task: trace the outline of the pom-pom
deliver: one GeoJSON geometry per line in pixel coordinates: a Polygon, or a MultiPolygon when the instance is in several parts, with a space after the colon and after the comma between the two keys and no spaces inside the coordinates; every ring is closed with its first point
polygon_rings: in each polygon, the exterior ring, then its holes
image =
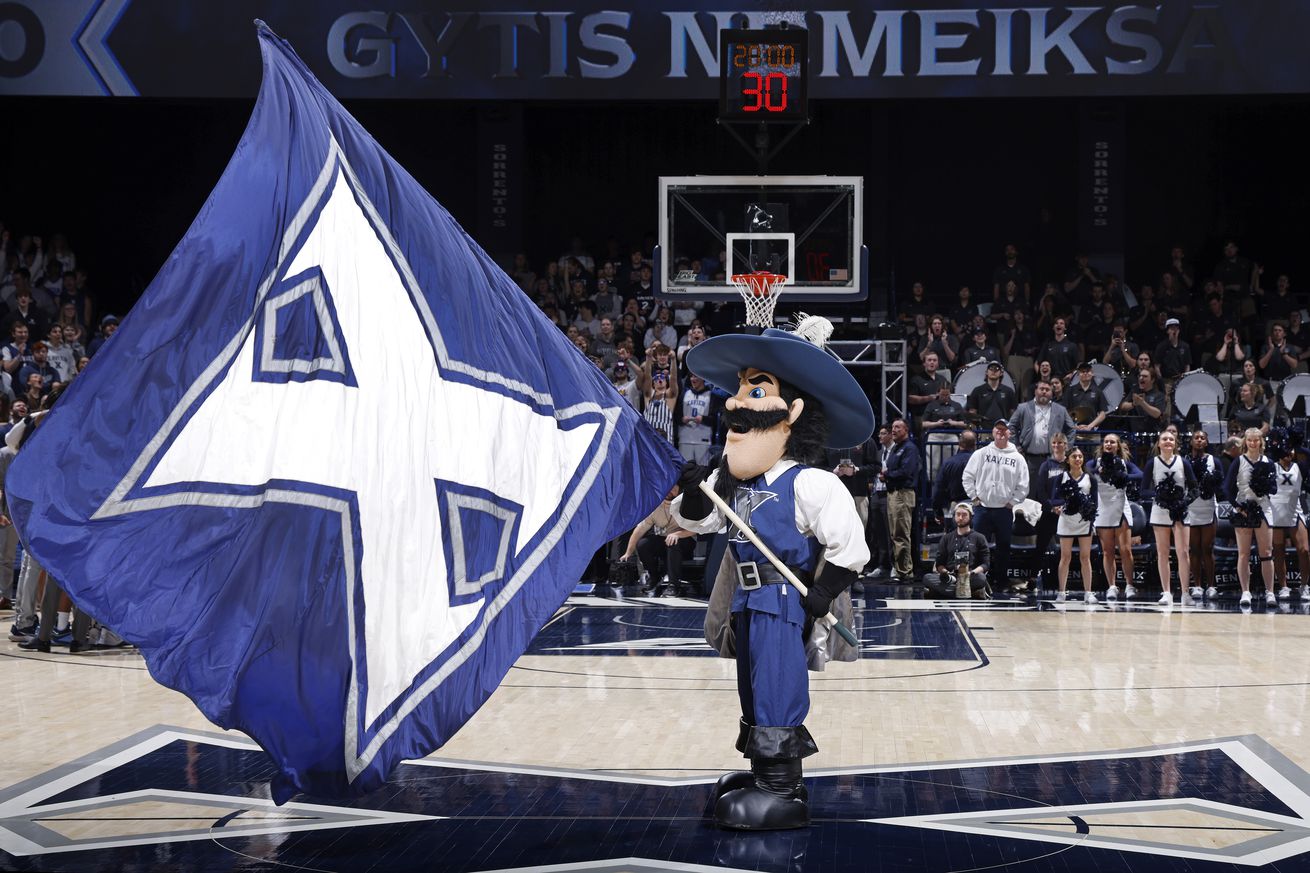
{"type": "Polygon", "coordinates": [[[1171,521],[1179,522],[1184,519],[1189,501],[1186,490],[1175,478],[1173,473],[1169,473],[1157,484],[1155,502],[1169,513],[1171,521]]]}
{"type": "Polygon", "coordinates": [[[1297,420],[1287,427],[1288,439],[1287,445],[1294,451],[1300,450],[1305,444],[1305,438],[1306,424],[1304,420],[1297,420]]]}
{"type": "Polygon", "coordinates": [[[1198,478],[1198,492],[1201,499],[1210,500],[1214,498],[1223,482],[1223,476],[1218,464],[1213,462],[1213,458],[1206,462],[1205,470],[1198,478]]]}
{"type": "Polygon", "coordinates": [[[1059,489],[1059,495],[1063,505],[1064,514],[1077,514],[1082,504],[1084,496],[1082,490],[1074,480],[1065,478],[1061,483],[1059,489]]]}
{"type": "Polygon", "coordinates": [[[1261,460],[1252,465],[1250,484],[1250,490],[1259,497],[1268,497],[1276,493],[1278,489],[1275,464],[1271,461],[1261,460]]]}
{"type": "Polygon", "coordinates": [[[1089,496],[1083,492],[1078,483],[1071,479],[1065,478],[1060,486],[1059,495],[1063,502],[1064,507],[1063,511],[1066,516],[1077,515],[1086,520],[1090,520],[1096,512],[1089,496]]]}
{"type": "Polygon", "coordinates": [[[1125,489],[1130,481],[1126,463],[1123,459],[1117,456],[1108,456],[1101,455],[1099,473],[1101,479],[1113,487],[1121,490],[1125,489]]]}
{"type": "Polygon", "coordinates": [[[1258,528],[1264,519],[1263,511],[1259,503],[1253,500],[1233,502],[1230,522],[1234,528],[1258,528]]]}
{"type": "Polygon", "coordinates": [[[1293,449],[1290,445],[1289,431],[1284,426],[1277,426],[1270,430],[1266,439],[1266,456],[1275,462],[1292,453],[1293,449]]]}

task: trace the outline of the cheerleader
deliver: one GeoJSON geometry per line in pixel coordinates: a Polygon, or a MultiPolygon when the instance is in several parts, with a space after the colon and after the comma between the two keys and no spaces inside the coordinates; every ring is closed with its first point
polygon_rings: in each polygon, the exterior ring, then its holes
{"type": "Polygon", "coordinates": [[[1242,591],[1240,606],[1251,606],[1249,555],[1254,540],[1266,591],[1266,604],[1277,605],[1277,600],[1273,590],[1272,523],[1271,497],[1278,489],[1274,464],[1263,457],[1265,437],[1258,428],[1249,428],[1243,437],[1244,453],[1230,464],[1224,484],[1224,494],[1232,505],[1231,519],[1237,543],[1237,570],[1242,591]]]}
{"type": "Polygon", "coordinates": [[[1174,548],[1177,557],[1180,598],[1184,606],[1194,606],[1194,599],[1189,589],[1190,565],[1188,550],[1188,537],[1184,521],[1192,495],[1198,487],[1190,463],[1177,453],[1177,432],[1166,429],[1157,437],[1156,454],[1147,465],[1146,476],[1154,493],[1150,521],[1155,537],[1157,566],[1162,587],[1162,594],[1158,602],[1168,607],[1173,604],[1170,569],[1170,547],[1174,548]]]}
{"type": "Polygon", "coordinates": [[[1064,602],[1072,549],[1076,540],[1079,551],[1085,602],[1091,604],[1096,602],[1092,589],[1091,557],[1092,521],[1096,517],[1097,493],[1095,478],[1084,469],[1084,455],[1082,449],[1075,446],[1069,451],[1063,472],[1058,480],[1051,499],[1053,511],[1058,515],[1057,532],[1060,543],[1057,602],[1064,602]]]}
{"type": "Polygon", "coordinates": [[[1050,436],[1050,456],[1042,462],[1033,481],[1030,496],[1042,505],[1043,512],[1036,526],[1035,553],[1039,565],[1038,588],[1047,589],[1056,572],[1047,556],[1050,543],[1057,530],[1058,518],[1052,499],[1066,469],[1066,459],[1068,448],[1068,439],[1063,432],[1056,430],[1050,436]]]}
{"type": "Polygon", "coordinates": [[[1293,451],[1288,447],[1277,452],[1280,456],[1276,471],[1278,490],[1270,497],[1273,523],[1272,547],[1275,577],[1283,582],[1277,593],[1278,600],[1289,600],[1293,592],[1288,584],[1286,550],[1288,543],[1295,544],[1302,582],[1310,581],[1310,540],[1307,536],[1306,521],[1300,505],[1300,497],[1305,477],[1301,465],[1296,462],[1293,451]]]}
{"type": "Polygon", "coordinates": [[[1199,563],[1199,572],[1193,575],[1193,583],[1206,582],[1204,591],[1199,584],[1194,584],[1190,592],[1194,600],[1203,596],[1210,599],[1216,598],[1214,547],[1216,527],[1216,510],[1215,495],[1222,486],[1223,478],[1222,468],[1217,458],[1209,452],[1208,436],[1199,425],[1190,436],[1191,454],[1189,460],[1198,484],[1198,496],[1190,503],[1184,520],[1188,530],[1191,554],[1199,563]]]}
{"type": "Polygon", "coordinates": [[[1116,582],[1116,547],[1125,582],[1124,599],[1132,599],[1137,592],[1133,584],[1134,563],[1131,548],[1131,511],[1126,490],[1135,483],[1140,484],[1143,472],[1128,458],[1127,446],[1118,434],[1109,433],[1104,435],[1098,457],[1087,465],[1097,484],[1097,512],[1093,523],[1102,548],[1103,565],[1108,585],[1106,596],[1107,601],[1117,600],[1119,592],[1116,582]]]}

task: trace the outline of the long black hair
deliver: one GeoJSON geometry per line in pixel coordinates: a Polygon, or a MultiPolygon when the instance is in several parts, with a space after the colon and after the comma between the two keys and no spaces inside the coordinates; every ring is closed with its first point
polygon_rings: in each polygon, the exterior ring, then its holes
{"type": "Polygon", "coordinates": [[[827,445],[830,429],[825,410],[822,402],[784,382],[780,382],[779,392],[789,408],[796,399],[804,400],[804,411],[793,425],[785,450],[785,457],[807,465],[819,465],[825,462],[827,445]]]}

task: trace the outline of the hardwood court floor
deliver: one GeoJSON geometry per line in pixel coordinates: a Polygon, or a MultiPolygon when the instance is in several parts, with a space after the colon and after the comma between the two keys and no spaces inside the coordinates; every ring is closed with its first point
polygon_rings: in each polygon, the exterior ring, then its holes
{"type": "Polygon", "coordinates": [[[353,804],[302,798],[280,809],[267,802],[268,761],[240,735],[218,733],[182,696],[153,684],[135,652],[34,655],[0,643],[0,677],[9,691],[10,725],[0,769],[0,869],[390,870],[620,869],[885,870],[1231,870],[1251,866],[1310,871],[1309,606],[1255,612],[1011,603],[984,605],[901,599],[887,591],[857,613],[863,658],[812,675],[811,728],[821,752],[805,762],[814,824],[804,831],[737,835],[714,830],[705,814],[713,779],[743,764],[734,749],[737,709],[733,664],[712,656],[698,636],[704,610],[694,601],[573,597],[509,674],[491,700],[436,757],[400,768],[389,788],[353,804]]]}

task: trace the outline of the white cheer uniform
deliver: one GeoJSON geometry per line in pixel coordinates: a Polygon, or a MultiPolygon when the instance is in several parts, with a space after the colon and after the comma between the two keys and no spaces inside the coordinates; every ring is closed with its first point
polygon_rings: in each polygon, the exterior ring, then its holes
{"type": "MultiPolygon", "coordinates": [[[[1057,524],[1056,535],[1062,537],[1078,537],[1090,535],[1092,531],[1092,520],[1083,518],[1081,514],[1070,514],[1065,507],[1061,512],[1057,524]]],[[[1077,482],[1079,488],[1085,496],[1090,496],[1094,480],[1092,476],[1084,470],[1082,477],[1077,482]]],[[[1064,481],[1072,480],[1067,470],[1053,483],[1052,496],[1058,498],[1061,493],[1064,481]]]]}
{"type": "MultiPolygon", "coordinates": [[[[1187,526],[1206,526],[1216,522],[1216,502],[1214,497],[1205,498],[1199,496],[1190,503],[1184,521],[1187,526]]],[[[1214,455],[1207,453],[1198,461],[1193,460],[1193,470],[1198,482],[1205,476],[1220,469],[1219,461],[1214,455]]]]}
{"type": "Polygon", "coordinates": [[[1303,474],[1299,464],[1293,463],[1289,469],[1284,469],[1280,464],[1276,464],[1276,479],[1279,489],[1269,498],[1272,518],[1272,527],[1294,529],[1303,519],[1299,500],[1302,486],[1303,474]]]}
{"type": "MultiPolygon", "coordinates": [[[[1185,460],[1179,455],[1175,454],[1171,463],[1166,464],[1160,456],[1152,457],[1148,464],[1147,473],[1150,477],[1153,490],[1158,490],[1160,484],[1170,477],[1180,488],[1186,488],[1187,469],[1185,460]]],[[[1174,522],[1168,511],[1155,500],[1149,518],[1149,523],[1153,526],[1160,526],[1171,527],[1174,522]]]]}
{"type": "Polygon", "coordinates": [[[1109,484],[1101,473],[1099,468],[1093,472],[1097,473],[1098,509],[1093,523],[1096,528],[1117,528],[1126,523],[1131,527],[1132,517],[1125,489],[1121,489],[1109,484]]]}
{"type": "Polygon", "coordinates": [[[1235,462],[1238,466],[1235,478],[1235,492],[1236,502],[1255,501],[1259,506],[1266,524],[1273,526],[1272,505],[1271,496],[1257,496],[1251,488],[1250,484],[1254,465],[1244,453],[1235,462]]]}

